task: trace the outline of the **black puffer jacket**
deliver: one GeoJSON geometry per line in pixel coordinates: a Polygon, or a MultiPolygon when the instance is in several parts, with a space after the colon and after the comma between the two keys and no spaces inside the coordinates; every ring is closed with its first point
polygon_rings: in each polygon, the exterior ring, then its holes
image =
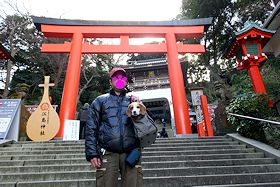
{"type": "Polygon", "coordinates": [[[108,151],[113,152],[121,153],[128,152],[133,149],[139,146],[139,141],[136,139],[131,118],[128,118],[127,113],[126,115],[127,108],[130,103],[130,97],[123,93],[117,96],[112,89],[110,93],[102,95],[96,98],[92,103],[90,108],[90,112],[86,126],[85,137],[86,158],[89,162],[92,158],[100,156],[100,152],[99,148],[103,148],[108,151]]]}

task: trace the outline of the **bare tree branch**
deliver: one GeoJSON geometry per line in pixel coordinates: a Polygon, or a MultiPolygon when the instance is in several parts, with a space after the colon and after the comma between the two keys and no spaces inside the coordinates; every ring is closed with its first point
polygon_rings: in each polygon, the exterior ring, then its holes
{"type": "Polygon", "coordinates": [[[83,85],[83,86],[80,90],[79,88],[78,98],[77,98],[79,102],[79,100],[81,95],[86,89],[87,88],[88,88],[90,83],[94,77],[101,77],[99,76],[94,76],[94,74],[89,78],[91,79],[87,79],[87,81],[85,85],[83,85]]]}

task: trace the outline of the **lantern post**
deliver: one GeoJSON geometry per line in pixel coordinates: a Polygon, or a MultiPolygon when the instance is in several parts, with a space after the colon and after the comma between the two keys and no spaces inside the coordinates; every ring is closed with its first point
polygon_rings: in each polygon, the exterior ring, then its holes
{"type": "MultiPolygon", "coordinates": [[[[230,59],[235,57],[237,61],[237,70],[247,70],[249,74],[253,87],[255,94],[267,94],[263,81],[262,77],[259,70],[259,65],[267,59],[267,56],[263,52],[263,48],[267,42],[271,39],[273,35],[276,31],[266,29],[262,28],[259,25],[249,20],[244,23],[244,28],[234,34],[233,40],[226,53],[226,58],[230,59]]],[[[269,100],[269,106],[271,107],[273,106],[273,102],[269,100]]]]}
{"type": "Polygon", "coordinates": [[[259,25],[249,20],[245,22],[244,28],[234,34],[233,41],[228,49],[226,54],[226,58],[230,59],[235,57],[237,61],[237,70],[247,70],[249,74],[253,87],[255,94],[267,94],[267,92],[263,82],[262,77],[259,70],[259,65],[267,59],[267,56],[263,52],[263,48],[267,42],[271,39],[273,35],[276,31],[266,29],[262,28],[259,25]]]}

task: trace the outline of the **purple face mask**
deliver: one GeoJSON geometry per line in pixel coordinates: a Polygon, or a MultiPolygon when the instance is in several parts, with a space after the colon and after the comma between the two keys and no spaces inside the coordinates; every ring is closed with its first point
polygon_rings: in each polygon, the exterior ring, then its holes
{"type": "Polygon", "coordinates": [[[112,79],[113,82],[115,82],[116,88],[121,89],[123,89],[125,86],[126,80],[127,82],[127,77],[120,75],[116,75],[118,76],[114,76],[112,79]]]}

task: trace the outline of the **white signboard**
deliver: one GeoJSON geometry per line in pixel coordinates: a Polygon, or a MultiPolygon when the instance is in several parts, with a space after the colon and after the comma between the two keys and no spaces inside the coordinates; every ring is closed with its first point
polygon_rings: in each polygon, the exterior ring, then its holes
{"type": "Polygon", "coordinates": [[[79,136],[80,122],[79,120],[65,120],[64,127],[63,141],[64,140],[79,140],[79,136]]]}
{"type": "Polygon", "coordinates": [[[203,91],[201,90],[191,90],[192,104],[195,105],[201,105],[200,100],[200,96],[203,95],[203,91]]]}
{"type": "Polygon", "coordinates": [[[21,100],[19,99],[0,99],[0,139],[6,139],[13,140],[17,141],[18,139],[19,130],[20,112],[20,106],[21,100]]]}
{"type": "Polygon", "coordinates": [[[12,118],[0,118],[0,132],[2,133],[6,132],[9,126],[11,119],[12,118]]]}

